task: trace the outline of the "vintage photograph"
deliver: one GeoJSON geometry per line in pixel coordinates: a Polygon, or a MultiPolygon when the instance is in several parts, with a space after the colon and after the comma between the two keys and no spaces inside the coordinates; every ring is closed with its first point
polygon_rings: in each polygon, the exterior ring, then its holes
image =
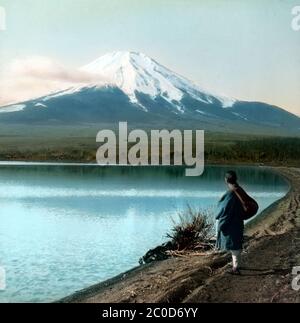
{"type": "MultiPolygon", "coordinates": [[[[188,304],[213,303],[300,303],[300,0],[0,0],[0,303],[92,303],[103,304],[156,303],[160,312],[153,317],[195,318],[199,316],[199,309],[188,304]],[[170,311],[168,304],[185,303],[184,312],[170,311]]],[[[111,305],[101,312],[102,318],[139,318],[133,307],[122,313],[111,305]]]]}

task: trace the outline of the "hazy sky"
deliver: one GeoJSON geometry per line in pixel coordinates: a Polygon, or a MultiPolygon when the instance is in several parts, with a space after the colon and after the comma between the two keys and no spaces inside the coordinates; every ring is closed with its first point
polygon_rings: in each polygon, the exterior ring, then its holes
{"type": "MultiPolygon", "coordinates": [[[[4,85],[3,75],[8,67],[14,65],[13,74],[16,69],[14,64],[18,58],[18,74],[24,58],[33,65],[35,59],[47,61],[50,67],[52,61],[70,69],[84,65],[107,52],[117,50],[129,50],[140,51],[152,57],[162,64],[192,80],[204,87],[215,92],[246,100],[256,100],[275,104],[300,115],[300,31],[296,32],[291,27],[292,16],[291,11],[293,7],[300,4],[300,0],[253,0],[249,1],[225,0],[74,0],[0,0],[0,5],[6,9],[7,31],[0,31],[0,73],[2,77],[0,88],[2,98],[9,91],[4,85]]],[[[10,89],[12,93],[14,79],[13,75],[10,79],[10,89]]]]}

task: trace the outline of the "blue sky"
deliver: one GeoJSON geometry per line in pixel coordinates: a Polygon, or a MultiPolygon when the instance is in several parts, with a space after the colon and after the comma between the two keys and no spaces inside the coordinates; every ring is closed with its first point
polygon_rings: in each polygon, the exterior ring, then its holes
{"type": "Polygon", "coordinates": [[[214,92],[246,100],[256,100],[275,104],[300,115],[300,32],[293,31],[291,27],[291,10],[296,5],[300,5],[300,0],[254,0],[248,1],[224,0],[111,0],[0,0],[0,5],[6,9],[7,19],[7,31],[0,31],[0,74],[14,60],[34,56],[39,56],[51,58],[71,68],[81,66],[108,52],[116,50],[131,50],[144,52],[166,66],[214,92]]]}

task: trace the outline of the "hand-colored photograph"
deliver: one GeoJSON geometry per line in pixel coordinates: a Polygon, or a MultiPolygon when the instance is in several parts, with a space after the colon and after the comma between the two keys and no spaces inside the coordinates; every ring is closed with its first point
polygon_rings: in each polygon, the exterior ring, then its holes
{"type": "MultiPolygon", "coordinates": [[[[243,1],[225,0],[0,0],[0,303],[127,303],[145,303],[167,304],[232,303],[300,303],[300,0],[243,1]]],[[[122,312],[108,306],[101,317],[138,318],[138,312],[122,312]]],[[[185,318],[198,317],[200,309],[185,312],[185,318]]]]}

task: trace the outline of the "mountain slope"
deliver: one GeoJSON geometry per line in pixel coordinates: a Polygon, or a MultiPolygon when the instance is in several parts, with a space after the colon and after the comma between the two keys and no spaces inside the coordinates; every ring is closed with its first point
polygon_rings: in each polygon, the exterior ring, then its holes
{"type": "Polygon", "coordinates": [[[245,102],[212,94],[200,88],[190,81],[164,67],[144,54],[132,52],[115,52],[105,55],[81,68],[84,72],[93,74],[99,78],[99,82],[70,88],[40,98],[1,108],[0,113],[0,122],[11,123],[40,124],[60,124],[115,123],[119,121],[125,121],[152,126],[156,123],[162,126],[191,126],[208,130],[221,131],[226,130],[238,132],[247,129],[251,132],[254,128],[257,132],[275,131],[290,132],[297,135],[300,130],[300,118],[280,108],[259,102],[245,102]]]}
{"type": "Polygon", "coordinates": [[[206,103],[210,103],[214,100],[218,100],[223,106],[231,106],[234,101],[226,98],[215,97],[203,90],[198,88],[195,84],[164,67],[152,59],[141,53],[131,52],[114,52],[103,56],[82,68],[83,71],[101,75],[122,90],[130,99],[134,103],[140,103],[136,95],[136,92],[142,93],[153,98],[161,96],[167,101],[176,105],[179,111],[183,111],[180,102],[185,94],[187,94],[200,101],[206,103]]]}

